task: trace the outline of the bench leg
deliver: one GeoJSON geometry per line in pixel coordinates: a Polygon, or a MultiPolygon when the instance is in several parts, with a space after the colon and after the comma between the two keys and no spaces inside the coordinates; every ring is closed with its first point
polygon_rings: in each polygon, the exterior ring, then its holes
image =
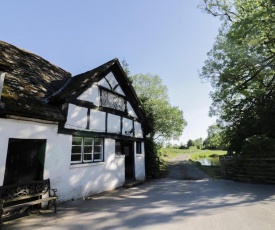
{"type": "Polygon", "coordinates": [[[48,201],[47,208],[48,210],[49,208],[49,206],[52,205],[54,206],[54,211],[55,215],[57,212],[57,204],[56,200],[50,200],[52,201],[48,201]]]}
{"type": "Polygon", "coordinates": [[[57,203],[55,199],[54,201],[54,212],[56,215],[57,211],[57,203]]]}

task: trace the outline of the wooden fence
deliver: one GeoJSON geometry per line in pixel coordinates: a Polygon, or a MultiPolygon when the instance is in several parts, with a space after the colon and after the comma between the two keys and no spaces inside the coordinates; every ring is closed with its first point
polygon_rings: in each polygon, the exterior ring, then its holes
{"type": "Polygon", "coordinates": [[[275,158],[244,157],[238,156],[228,157],[230,156],[221,156],[220,159],[221,173],[224,178],[239,181],[251,182],[270,183],[275,183],[275,158]]]}

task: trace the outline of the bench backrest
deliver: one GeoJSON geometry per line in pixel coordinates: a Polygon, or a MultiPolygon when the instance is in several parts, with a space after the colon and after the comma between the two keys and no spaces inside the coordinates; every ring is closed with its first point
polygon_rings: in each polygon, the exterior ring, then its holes
{"type": "Polygon", "coordinates": [[[6,202],[5,203],[27,199],[33,197],[44,195],[44,194],[49,193],[50,187],[50,181],[51,180],[47,179],[46,180],[32,181],[26,182],[22,182],[10,185],[0,186],[0,199],[4,200],[6,202]]]}

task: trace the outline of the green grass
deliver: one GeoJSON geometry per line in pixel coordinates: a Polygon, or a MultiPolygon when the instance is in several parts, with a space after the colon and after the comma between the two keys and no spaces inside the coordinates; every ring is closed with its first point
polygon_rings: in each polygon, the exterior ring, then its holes
{"type": "Polygon", "coordinates": [[[161,158],[163,157],[166,158],[170,158],[175,157],[181,154],[189,154],[194,153],[198,151],[202,151],[192,147],[189,149],[182,149],[168,148],[164,148],[160,149],[158,153],[161,158]]]}
{"type": "Polygon", "coordinates": [[[200,158],[217,157],[223,155],[227,154],[226,153],[226,151],[216,150],[199,150],[199,151],[192,153],[189,158],[194,161],[195,161],[200,158]]]}

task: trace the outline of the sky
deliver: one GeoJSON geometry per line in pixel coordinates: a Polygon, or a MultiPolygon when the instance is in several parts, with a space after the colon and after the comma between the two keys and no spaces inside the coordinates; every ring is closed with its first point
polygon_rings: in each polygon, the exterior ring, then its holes
{"type": "Polygon", "coordinates": [[[197,7],[201,0],[50,0],[44,1],[40,0],[10,0],[1,2],[0,28],[0,40],[14,45],[40,56],[58,66],[75,75],[88,71],[114,58],[118,58],[120,62],[125,59],[129,65],[130,74],[149,73],[159,76],[168,89],[171,106],[177,106],[184,112],[184,118],[188,124],[179,140],[171,142],[177,144],[185,144],[189,139],[206,138],[208,126],[215,123],[215,119],[208,116],[209,108],[211,101],[209,94],[212,89],[209,83],[201,81],[198,73],[207,58],[207,54],[211,49],[215,41],[220,25],[219,19],[201,12],[197,7]]]}

